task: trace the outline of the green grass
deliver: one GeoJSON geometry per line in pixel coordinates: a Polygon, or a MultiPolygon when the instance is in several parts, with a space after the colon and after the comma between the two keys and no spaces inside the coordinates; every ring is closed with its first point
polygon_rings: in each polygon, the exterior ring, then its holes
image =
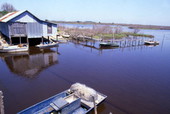
{"type": "Polygon", "coordinates": [[[127,35],[123,33],[118,33],[120,34],[116,34],[115,33],[114,38],[118,39],[122,38],[127,37],[127,35]]]}
{"type": "MultiPolygon", "coordinates": [[[[94,36],[92,37],[98,39],[100,38],[109,39],[115,38],[118,39],[125,38],[129,36],[142,37],[154,38],[154,36],[152,35],[145,34],[141,34],[129,32],[123,32],[121,33],[116,34],[106,33],[101,33],[94,36]]],[[[62,33],[64,31],[62,31],[58,29],[58,33],[62,33]]]]}
{"type": "Polygon", "coordinates": [[[96,35],[92,38],[94,38],[98,39],[102,37],[102,38],[109,39],[114,38],[119,39],[124,38],[130,36],[143,37],[147,37],[152,38],[155,36],[146,34],[140,34],[128,32],[125,32],[121,33],[112,35],[114,34],[102,34],[96,35]]]}
{"type": "Polygon", "coordinates": [[[144,34],[140,34],[128,32],[124,32],[124,35],[125,33],[128,37],[128,35],[131,36],[144,37],[154,38],[154,36],[152,35],[144,34]]]}
{"type": "Polygon", "coordinates": [[[92,37],[98,39],[101,37],[96,35],[94,36],[92,37]]]}

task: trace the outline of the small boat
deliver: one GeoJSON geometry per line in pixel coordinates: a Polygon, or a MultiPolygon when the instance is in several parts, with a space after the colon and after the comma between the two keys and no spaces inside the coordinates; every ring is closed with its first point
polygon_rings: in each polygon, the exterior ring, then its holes
{"type": "Polygon", "coordinates": [[[36,47],[41,48],[53,47],[59,44],[57,43],[59,42],[51,42],[53,43],[42,44],[42,43],[38,45],[36,45],[36,47]]]}
{"type": "Polygon", "coordinates": [[[71,36],[69,35],[66,34],[62,35],[64,38],[69,38],[71,36]]]}
{"type": "Polygon", "coordinates": [[[144,41],[144,44],[147,45],[159,45],[159,42],[157,41],[144,41]]]}
{"type": "Polygon", "coordinates": [[[86,86],[86,85],[78,83],[74,83],[69,89],[64,91],[49,98],[28,108],[24,110],[17,113],[18,114],[56,114],[84,114],[88,113],[93,109],[97,110],[96,109],[96,106],[103,102],[106,98],[107,96],[100,93],[91,88],[86,86]]]}
{"type": "Polygon", "coordinates": [[[100,45],[101,46],[107,46],[114,47],[118,47],[120,46],[116,43],[105,42],[101,42],[100,45]]]}
{"type": "Polygon", "coordinates": [[[20,45],[7,46],[5,47],[1,46],[0,48],[0,52],[5,53],[15,52],[19,52],[28,51],[28,45],[24,44],[18,44],[20,45]]]}

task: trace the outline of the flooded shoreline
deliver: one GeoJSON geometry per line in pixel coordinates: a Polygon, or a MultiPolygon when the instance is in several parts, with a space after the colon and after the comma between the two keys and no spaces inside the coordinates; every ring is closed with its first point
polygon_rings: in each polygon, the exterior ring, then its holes
{"type": "MultiPolygon", "coordinates": [[[[31,48],[30,52],[17,55],[0,55],[0,65],[1,69],[0,72],[1,76],[0,81],[0,88],[3,92],[4,98],[5,113],[15,113],[34,104],[63,91],[70,87],[70,85],[76,82],[83,83],[108,96],[105,102],[97,108],[99,113],[110,113],[110,112],[118,114],[140,114],[149,113],[153,114],[158,113],[162,113],[166,114],[170,113],[169,109],[170,103],[170,92],[168,91],[170,88],[170,81],[169,72],[170,65],[168,61],[170,57],[170,37],[166,37],[163,43],[163,36],[165,33],[157,31],[148,31],[147,32],[156,35],[156,40],[160,41],[160,45],[153,47],[141,46],[121,48],[105,49],[100,50],[71,42],[64,44],[59,44],[59,48],[43,49],[31,48]]],[[[169,34],[168,30],[165,34],[169,34]]]]}

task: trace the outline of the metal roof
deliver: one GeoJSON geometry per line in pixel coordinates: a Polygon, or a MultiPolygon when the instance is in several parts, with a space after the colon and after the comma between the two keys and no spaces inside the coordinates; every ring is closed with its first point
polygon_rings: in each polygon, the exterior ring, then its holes
{"type": "Polygon", "coordinates": [[[58,25],[55,23],[41,20],[34,15],[28,11],[26,10],[21,10],[23,11],[19,11],[11,12],[7,14],[0,18],[0,22],[7,22],[16,17],[20,15],[25,12],[27,12],[34,16],[34,17],[40,21],[48,23],[54,24],[58,25]]]}
{"type": "Polygon", "coordinates": [[[11,12],[7,14],[0,18],[0,22],[7,22],[21,14],[27,10],[22,10],[24,11],[19,11],[11,12]]]}

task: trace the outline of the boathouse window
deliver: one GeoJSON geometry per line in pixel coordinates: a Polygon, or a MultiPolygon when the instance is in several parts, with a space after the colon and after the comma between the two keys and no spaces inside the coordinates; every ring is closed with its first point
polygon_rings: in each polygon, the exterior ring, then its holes
{"type": "Polygon", "coordinates": [[[47,24],[47,32],[48,34],[52,34],[52,24],[47,24]]]}

